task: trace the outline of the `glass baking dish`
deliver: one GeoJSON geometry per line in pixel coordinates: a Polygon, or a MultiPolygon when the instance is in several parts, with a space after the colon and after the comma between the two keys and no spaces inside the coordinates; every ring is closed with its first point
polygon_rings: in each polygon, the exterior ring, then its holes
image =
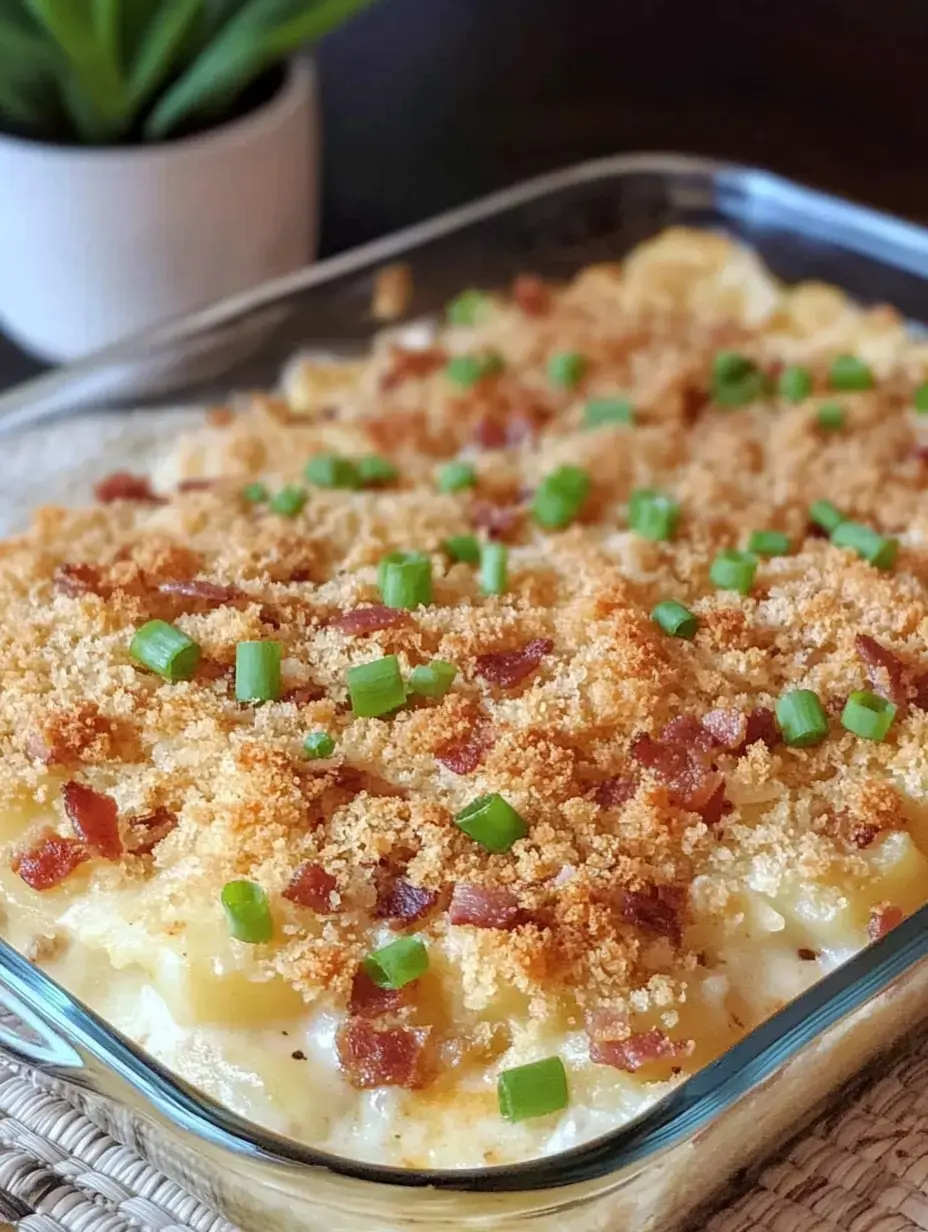
{"type": "MultiPolygon", "coordinates": [[[[0,941],[0,1051],[47,1083],[61,1083],[96,1121],[249,1232],[392,1232],[404,1229],[552,1232],[667,1232],[692,1220],[735,1174],[810,1118],[828,1096],[871,1059],[900,1040],[928,1009],[928,907],[828,976],[631,1124],[582,1147],[524,1164],[456,1172],[403,1171],[331,1156],[283,1139],[240,1119],[178,1080],[5,944],[0,941]]],[[[116,401],[157,406],[207,403],[221,392],[273,386],[288,358],[305,347],[345,354],[363,348],[377,325],[369,313],[373,280],[384,263],[401,260],[410,266],[416,287],[408,316],[431,314],[464,285],[501,286],[526,268],[555,278],[568,276],[587,263],[615,258],[670,224],[688,224],[724,231],[753,246],[783,279],[816,278],[839,285],[863,302],[891,302],[916,325],[928,317],[928,231],[757,171],[683,156],[637,155],[602,160],[542,177],[154,330],[0,397],[0,431],[14,439],[45,421],[116,401]]],[[[113,469],[103,447],[87,471],[113,469]]]]}

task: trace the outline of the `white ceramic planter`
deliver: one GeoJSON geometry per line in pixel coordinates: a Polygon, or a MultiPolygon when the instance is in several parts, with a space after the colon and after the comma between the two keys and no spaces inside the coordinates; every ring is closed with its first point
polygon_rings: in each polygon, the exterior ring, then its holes
{"type": "Polygon", "coordinates": [[[0,135],[0,326],[26,348],[50,361],[71,360],[152,324],[299,268],[315,256],[318,203],[318,113],[313,64],[301,58],[290,66],[285,84],[269,102],[239,120],[205,133],[158,146],[102,149],[50,146],[0,135]]]}

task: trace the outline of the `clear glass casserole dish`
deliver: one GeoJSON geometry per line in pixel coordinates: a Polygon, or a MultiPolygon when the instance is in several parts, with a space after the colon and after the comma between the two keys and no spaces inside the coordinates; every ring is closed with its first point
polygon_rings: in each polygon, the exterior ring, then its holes
{"type": "MultiPolygon", "coordinates": [[[[4,1053],[72,1086],[93,1117],[246,1229],[554,1228],[601,1229],[673,1228],[689,1217],[739,1168],[809,1116],[826,1095],[875,1054],[899,1039],[928,1003],[922,912],[826,978],[627,1128],[567,1152],[525,1164],[445,1173],[398,1170],[336,1158],[283,1140],[230,1114],[175,1079],[5,945],[0,948],[0,996],[13,1020],[0,1033],[4,1053]]],[[[921,318],[922,279],[928,266],[928,235],[920,229],[785,183],[768,174],[677,157],[637,156],[589,164],[529,183],[162,328],[0,398],[0,429],[10,432],[117,397],[137,399],[138,388],[174,390],[171,402],[204,403],[217,390],[273,385],[287,359],[303,345],[342,353],[365,343],[375,326],[367,313],[373,277],[386,261],[402,260],[411,267],[415,288],[410,316],[433,312],[464,284],[499,285],[527,267],[558,279],[591,262],[616,257],[672,223],[722,230],[752,245],[780,278],[817,278],[837,284],[862,301],[889,301],[911,319],[921,318]]]]}

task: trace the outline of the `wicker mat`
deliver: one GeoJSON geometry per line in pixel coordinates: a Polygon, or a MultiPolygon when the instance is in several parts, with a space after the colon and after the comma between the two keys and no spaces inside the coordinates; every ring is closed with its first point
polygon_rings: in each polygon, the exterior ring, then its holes
{"type": "MultiPolygon", "coordinates": [[[[760,1174],[756,1184],[708,1221],[704,1232],[925,1232],[928,1228],[928,1038],[851,1101],[824,1118],[760,1174]]],[[[0,1232],[130,1232],[236,1232],[233,1226],[148,1165],[139,1155],[115,1142],[59,1096],[39,1091],[27,1078],[0,1064],[0,1232]]]]}

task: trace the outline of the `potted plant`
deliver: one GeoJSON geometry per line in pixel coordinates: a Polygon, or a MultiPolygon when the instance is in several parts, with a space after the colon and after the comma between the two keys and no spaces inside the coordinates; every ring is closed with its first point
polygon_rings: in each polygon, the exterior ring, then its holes
{"type": "Polygon", "coordinates": [[[71,359],[153,323],[300,267],[314,256],[318,187],[317,107],[312,62],[292,53],[329,32],[370,0],[0,0],[0,324],[19,342],[47,360],[71,359]]]}

